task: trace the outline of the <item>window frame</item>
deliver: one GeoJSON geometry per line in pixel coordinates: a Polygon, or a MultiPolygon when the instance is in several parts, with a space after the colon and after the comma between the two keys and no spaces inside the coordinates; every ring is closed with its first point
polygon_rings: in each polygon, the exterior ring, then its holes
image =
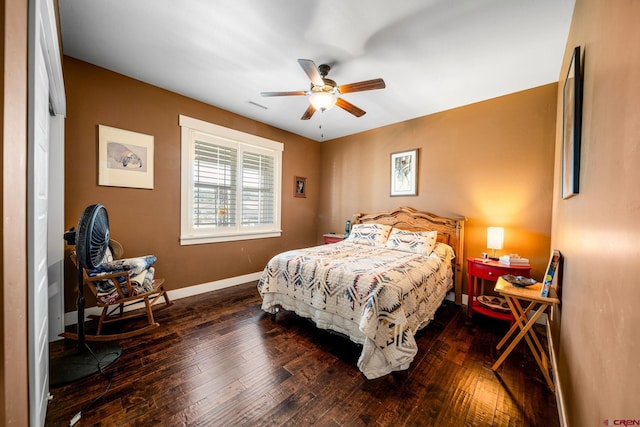
{"type": "Polygon", "coordinates": [[[281,227],[282,153],[284,148],[284,144],[254,135],[231,129],[186,116],[180,114],[179,123],[181,130],[181,208],[180,245],[190,245],[255,239],[280,237],[282,232],[281,227]],[[237,148],[236,195],[236,224],[231,227],[218,228],[214,227],[195,227],[193,223],[194,189],[194,172],[195,144],[196,140],[237,148]],[[273,174],[274,189],[273,200],[273,221],[270,225],[258,226],[243,226],[241,221],[242,181],[242,155],[245,151],[274,157],[273,174]]]}

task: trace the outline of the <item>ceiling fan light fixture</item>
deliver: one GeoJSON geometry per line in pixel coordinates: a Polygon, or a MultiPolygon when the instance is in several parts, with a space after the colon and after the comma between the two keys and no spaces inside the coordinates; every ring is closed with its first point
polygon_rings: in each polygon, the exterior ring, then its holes
{"type": "Polygon", "coordinates": [[[331,92],[321,91],[315,91],[310,96],[310,103],[318,110],[324,111],[332,108],[336,104],[337,98],[335,94],[331,92]]]}
{"type": "Polygon", "coordinates": [[[307,75],[310,81],[310,89],[306,91],[272,92],[261,92],[261,96],[309,96],[309,105],[300,119],[303,120],[309,120],[314,114],[318,110],[324,111],[330,109],[335,105],[356,117],[362,117],[367,112],[340,97],[343,94],[354,92],[359,92],[385,88],[385,81],[381,78],[357,82],[338,86],[335,81],[326,77],[332,67],[324,63],[317,67],[312,60],[304,59],[298,59],[299,64],[307,75]]]}

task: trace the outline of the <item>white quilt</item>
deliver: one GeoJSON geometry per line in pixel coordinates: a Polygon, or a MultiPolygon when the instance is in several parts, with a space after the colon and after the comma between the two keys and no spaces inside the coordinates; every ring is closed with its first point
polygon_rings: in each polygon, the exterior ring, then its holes
{"type": "Polygon", "coordinates": [[[345,242],[289,251],[278,255],[269,261],[258,284],[258,289],[263,299],[262,310],[273,314],[281,307],[313,320],[318,327],[337,331],[349,336],[352,341],[364,345],[357,365],[367,378],[373,379],[397,370],[407,369],[418,351],[414,334],[431,320],[453,284],[451,262],[455,253],[450,246],[438,243],[431,255],[423,255],[345,242]]]}

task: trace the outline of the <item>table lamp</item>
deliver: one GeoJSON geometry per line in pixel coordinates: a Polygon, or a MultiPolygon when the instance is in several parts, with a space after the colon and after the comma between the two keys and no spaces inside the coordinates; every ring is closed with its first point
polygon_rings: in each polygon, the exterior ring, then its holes
{"type": "Polygon", "coordinates": [[[493,250],[493,255],[491,259],[497,260],[496,251],[503,249],[504,237],[504,227],[487,227],[487,248],[493,250]]]}

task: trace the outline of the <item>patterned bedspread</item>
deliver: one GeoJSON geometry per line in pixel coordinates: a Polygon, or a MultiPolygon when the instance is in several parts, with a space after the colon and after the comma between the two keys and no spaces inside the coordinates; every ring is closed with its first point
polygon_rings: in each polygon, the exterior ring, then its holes
{"type": "Polygon", "coordinates": [[[407,369],[417,353],[417,345],[413,335],[430,321],[453,284],[451,264],[454,255],[452,247],[439,243],[429,256],[346,242],[289,251],[274,257],[267,265],[258,284],[258,289],[263,299],[262,310],[274,314],[279,306],[313,320],[318,327],[337,331],[347,335],[353,341],[364,345],[357,365],[367,378],[373,379],[397,370],[407,369]]]}

